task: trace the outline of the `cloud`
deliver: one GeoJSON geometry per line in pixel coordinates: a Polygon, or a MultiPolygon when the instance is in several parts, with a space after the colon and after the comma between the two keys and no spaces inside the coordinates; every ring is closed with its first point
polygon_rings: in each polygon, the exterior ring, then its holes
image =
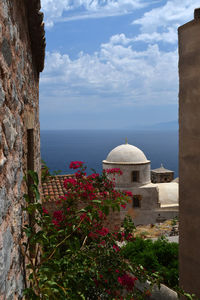
{"type": "Polygon", "coordinates": [[[93,106],[98,105],[130,106],[139,105],[154,104],[158,105],[163,104],[176,103],[178,90],[177,61],[177,49],[170,52],[165,52],[160,50],[157,44],[150,45],[143,51],[136,51],[134,47],[134,42],[127,38],[125,34],[120,34],[111,37],[109,42],[101,45],[100,51],[90,55],[86,53],[81,52],[78,58],[72,59],[66,54],[63,55],[58,52],[47,53],[46,60],[46,66],[40,81],[42,93],[40,99],[54,99],[59,97],[68,108],[73,107],[85,106],[89,109],[93,106]]]}
{"type": "Polygon", "coordinates": [[[92,0],[41,0],[42,5],[42,9],[45,15],[45,22],[47,27],[52,27],[54,24],[54,22],[61,22],[72,21],[80,19],[93,18],[101,18],[110,16],[114,16],[126,14],[132,12],[133,10],[141,8],[145,6],[150,5],[151,1],[148,4],[143,0],[92,0]]]}
{"type": "Polygon", "coordinates": [[[166,2],[166,4],[146,12],[144,14],[141,18],[137,19],[132,22],[133,25],[140,25],[140,33],[135,40],[141,41],[149,43],[150,42],[156,42],[160,41],[167,42],[172,44],[177,42],[177,36],[176,31],[179,26],[189,20],[193,19],[193,13],[195,8],[199,6],[199,0],[171,0],[166,2]]]}
{"type": "Polygon", "coordinates": [[[144,13],[144,14],[140,19],[134,20],[132,24],[137,24],[141,26],[141,28],[140,28],[142,32],[153,32],[157,30],[159,28],[166,28],[170,26],[168,25],[175,24],[182,24],[187,21],[193,18],[193,12],[195,8],[199,6],[199,0],[175,0],[171,1],[167,1],[165,5],[157,8],[155,8],[149,11],[144,13]]]}

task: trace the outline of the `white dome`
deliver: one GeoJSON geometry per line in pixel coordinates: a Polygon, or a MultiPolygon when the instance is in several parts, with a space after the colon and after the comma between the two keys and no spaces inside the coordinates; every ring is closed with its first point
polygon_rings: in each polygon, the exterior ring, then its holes
{"type": "Polygon", "coordinates": [[[107,162],[122,163],[145,163],[149,162],[146,157],[144,153],[138,148],[132,145],[128,144],[125,144],[118,146],[111,151],[108,155],[106,159],[107,162]]]}

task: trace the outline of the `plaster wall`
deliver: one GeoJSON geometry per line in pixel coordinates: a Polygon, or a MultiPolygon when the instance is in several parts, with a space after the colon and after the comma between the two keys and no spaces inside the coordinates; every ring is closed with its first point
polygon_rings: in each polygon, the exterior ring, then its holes
{"type": "Polygon", "coordinates": [[[179,255],[180,273],[180,285],[187,291],[195,294],[200,297],[199,281],[200,275],[200,258],[199,254],[200,244],[200,236],[199,232],[200,218],[200,186],[199,181],[200,159],[200,71],[200,10],[196,10],[196,18],[192,21],[180,27],[178,31],[179,39],[179,178],[180,220],[179,231],[180,235],[179,239],[180,251],[179,255]]]}
{"type": "MultiPolygon", "coordinates": [[[[149,183],[151,179],[150,178],[150,162],[140,164],[116,163],[110,163],[103,161],[103,169],[107,169],[118,168],[122,171],[122,175],[115,175],[115,180],[116,186],[117,188],[121,188],[126,187],[126,188],[137,187],[141,186],[141,185],[149,183]],[[135,171],[139,171],[139,181],[137,182],[133,182],[132,177],[132,172],[135,171]]],[[[110,176],[111,179],[112,175],[108,175],[110,176]]]]}
{"type": "MultiPolygon", "coordinates": [[[[24,184],[23,177],[27,171],[27,129],[34,129],[34,169],[39,172],[40,168],[40,155],[39,110],[38,102],[39,94],[38,89],[40,68],[33,49],[33,42],[31,28],[31,15],[29,11],[29,6],[33,4],[37,6],[33,19],[37,22],[36,27],[40,44],[44,47],[44,44],[40,37],[40,32],[41,16],[37,20],[38,5],[40,1],[8,0],[1,0],[0,3],[0,299],[5,299],[9,300],[18,299],[22,299],[22,293],[25,281],[24,260],[20,248],[20,241],[22,237],[22,227],[24,222],[27,221],[22,209],[24,204],[23,194],[28,191],[25,182],[24,184]]],[[[43,52],[40,56],[42,62],[42,57],[44,53],[43,52]]]]}
{"type": "MultiPolygon", "coordinates": [[[[179,207],[177,202],[174,206],[169,206],[161,207],[159,199],[159,190],[156,184],[149,184],[136,188],[129,188],[133,195],[141,195],[140,208],[133,207],[133,202],[131,199],[124,210],[122,207],[120,213],[121,223],[127,214],[131,216],[133,220],[135,225],[144,224],[142,225],[152,224],[176,217],[179,215],[179,207]]],[[[126,188],[120,188],[121,191],[126,190],[126,188]]]]}

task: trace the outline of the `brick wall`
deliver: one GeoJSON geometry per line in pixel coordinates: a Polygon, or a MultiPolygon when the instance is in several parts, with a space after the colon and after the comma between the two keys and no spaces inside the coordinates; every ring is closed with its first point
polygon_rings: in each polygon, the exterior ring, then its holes
{"type": "Polygon", "coordinates": [[[22,177],[27,173],[27,153],[28,149],[27,144],[27,131],[33,129],[33,150],[29,157],[36,171],[40,171],[40,143],[38,101],[39,72],[43,70],[45,44],[44,35],[44,27],[42,23],[43,15],[39,12],[40,6],[39,0],[1,0],[0,3],[0,299],[21,299],[24,286],[24,275],[23,258],[21,255],[19,244],[22,234],[21,228],[25,219],[21,208],[24,203],[23,196],[27,189],[22,177]]]}

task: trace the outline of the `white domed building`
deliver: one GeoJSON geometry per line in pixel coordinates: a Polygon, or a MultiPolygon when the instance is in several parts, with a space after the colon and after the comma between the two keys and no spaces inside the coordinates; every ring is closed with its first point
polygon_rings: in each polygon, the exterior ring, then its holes
{"type": "Polygon", "coordinates": [[[103,160],[103,170],[107,169],[118,168],[122,171],[122,175],[116,175],[115,177],[116,189],[122,190],[129,190],[134,195],[132,201],[128,204],[126,209],[121,209],[121,221],[127,213],[133,218],[135,225],[144,224],[149,224],[172,218],[178,216],[178,184],[176,181],[164,183],[151,183],[151,163],[140,149],[127,143],[115,148],[110,152],[105,160],[103,160]]]}

